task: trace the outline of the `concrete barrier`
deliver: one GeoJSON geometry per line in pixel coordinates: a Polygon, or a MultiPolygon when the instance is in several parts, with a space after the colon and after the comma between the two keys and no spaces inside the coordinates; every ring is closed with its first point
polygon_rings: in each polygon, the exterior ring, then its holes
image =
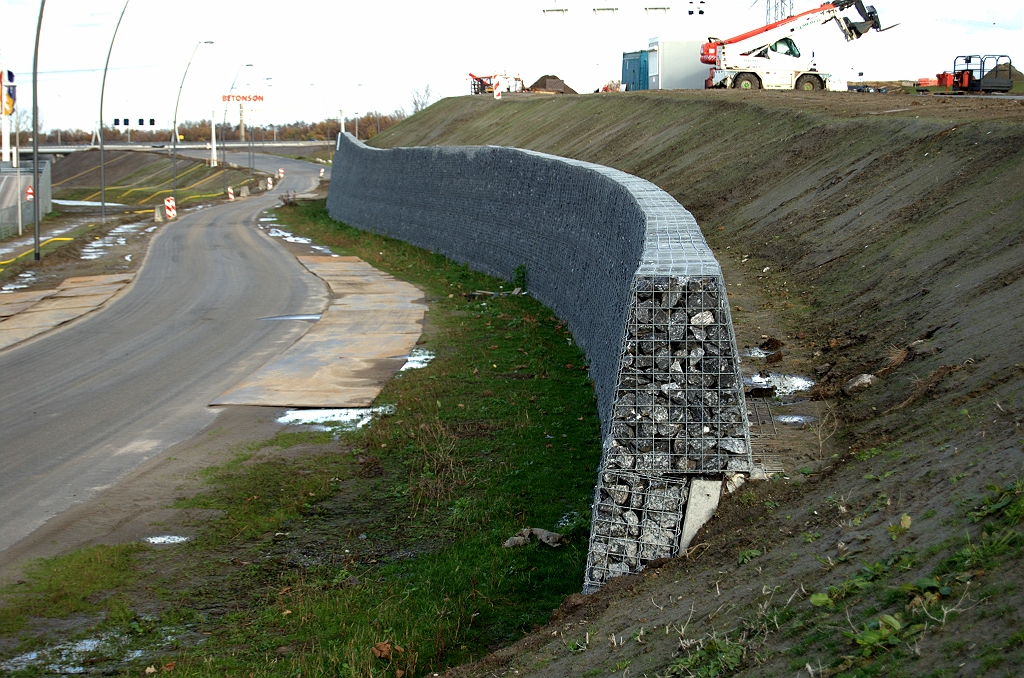
{"type": "Polygon", "coordinates": [[[388,235],[444,255],[477,270],[509,280],[518,266],[526,266],[529,293],[557,313],[586,353],[602,422],[603,454],[594,497],[592,532],[583,592],[595,591],[607,578],[641,570],[646,562],[679,553],[691,480],[703,480],[702,491],[726,472],[748,472],[752,467],[748,425],[737,349],[721,270],[691,214],[665,192],[643,179],[599,165],[518,149],[495,147],[439,147],[372,149],[347,134],[338,139],[327,205],[331,217],[354,227],[388,235]]]}

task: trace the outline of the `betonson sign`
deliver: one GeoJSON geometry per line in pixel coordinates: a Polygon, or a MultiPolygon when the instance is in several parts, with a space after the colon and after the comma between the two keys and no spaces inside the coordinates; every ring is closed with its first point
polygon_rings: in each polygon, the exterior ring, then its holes
{"type": "Polygon", "coordinates": [[[222,102],[264,102],[264,95],[252,94],[227,94],[222,96],[222,102]]]}

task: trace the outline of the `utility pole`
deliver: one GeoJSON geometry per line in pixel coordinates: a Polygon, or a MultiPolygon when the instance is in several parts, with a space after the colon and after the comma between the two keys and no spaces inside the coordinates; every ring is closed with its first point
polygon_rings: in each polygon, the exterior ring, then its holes
{"type": "Polygon", "coordinates": [[[100,107],[100,127],[99,134],[100,156],[101,202],[101,223],[105,223],[106,214],[105,191],[105,175],[104,142],[103,138],[104,116],[103,108],[105,89],[105,84],[110,58],[116,35],[128,4],[129,0],[126,0],[125,4],[120,15],[112,37],[105,64],[101,86],[100,107]]]}
{"type": "Polygon", "coordinates": [[[239,104],[240,114],[240,141],[246,141],[245,125],[244,112],[244,103],[240,102],[239,104]]]}
{"type": "Polygon", "coordinates": [[[39,231],[41,192],[39,186],[38,117],[38,56],[41,27],[45,5],[45,0],[41,0],[36,32],[33,61],[33,97],[32,108],[33,132],[32,136],[33,142],[33,189],[38,193],[33,201],[34,239],[34,260],[39,261],[41,257],[40,248],[40,235],[39,231]]]}

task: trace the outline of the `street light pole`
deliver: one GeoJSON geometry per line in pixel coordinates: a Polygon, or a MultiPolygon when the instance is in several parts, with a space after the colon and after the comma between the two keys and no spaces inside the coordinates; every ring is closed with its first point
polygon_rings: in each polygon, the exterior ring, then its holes
{"type": "Polygon", "coordinates": [[[39,261],[41,257],[40,248],[40,235],[39,231],[40,213],[39,203],[41,199],[42,193],[39,189],[38,115],[38,85],[37,81],[38,69],[38,56],[41,27],[45,5],[45,0],[41,0],[36,32],[33,61],[33,94],[32,98],[33,120],[33,183],[34,189],[39,195],[35,196],[33,200],[34,240],[34,260],[39,261]]]}
{"type": "MultiPolygon", "coordinates": [[[[225,106],[222,124],[222,164],[225,166],[222,168],[223,186],[223,193],[227,195],[226,172],[227,167],[226,158],[226,115],[230,101],[225,106]]],[[[242,68],[247,67],[252,67],[254,64],[245,64],[240,66],[233,80],[228,94],[230,95],[235,89],[236,84],[242,68]]]]}
{"type": "Polygon", "coordinates": [[[178,138],[177,117],[181,94],[188,70],[200,45],[205,44],[213,44],[213,41],[199,41],[195,47],[187,65],[179,88],[172,127],[173,143],[173,195],[176,206],[177,200],[176,192],[177,186],[177,146],[178,138]]]}
{"type": "Polygon", "coordinates": [[[100,154],[101,204],[101,223],[105,223],[105,172],[103,131],[104,127],[104,114],[103,109],[104,105],[105,83],[112,50],[120,24],[130,0],[126,0],[125,4],[120,15],[113,34],[105,64],[101,87],[100,108],[99,112],[100,122],[99,136],[100,154]]]}

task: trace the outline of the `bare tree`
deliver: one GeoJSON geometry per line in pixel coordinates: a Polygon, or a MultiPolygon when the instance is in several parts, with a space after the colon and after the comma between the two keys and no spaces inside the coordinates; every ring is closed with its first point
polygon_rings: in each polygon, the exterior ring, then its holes
{"type": "Polygon", "coordinates": [[[411,103],[412,109],[412,115],[424,109],[430,105],[432,93],[429,83],[422,91],[418,90],[413,90],[411,103]]]}

